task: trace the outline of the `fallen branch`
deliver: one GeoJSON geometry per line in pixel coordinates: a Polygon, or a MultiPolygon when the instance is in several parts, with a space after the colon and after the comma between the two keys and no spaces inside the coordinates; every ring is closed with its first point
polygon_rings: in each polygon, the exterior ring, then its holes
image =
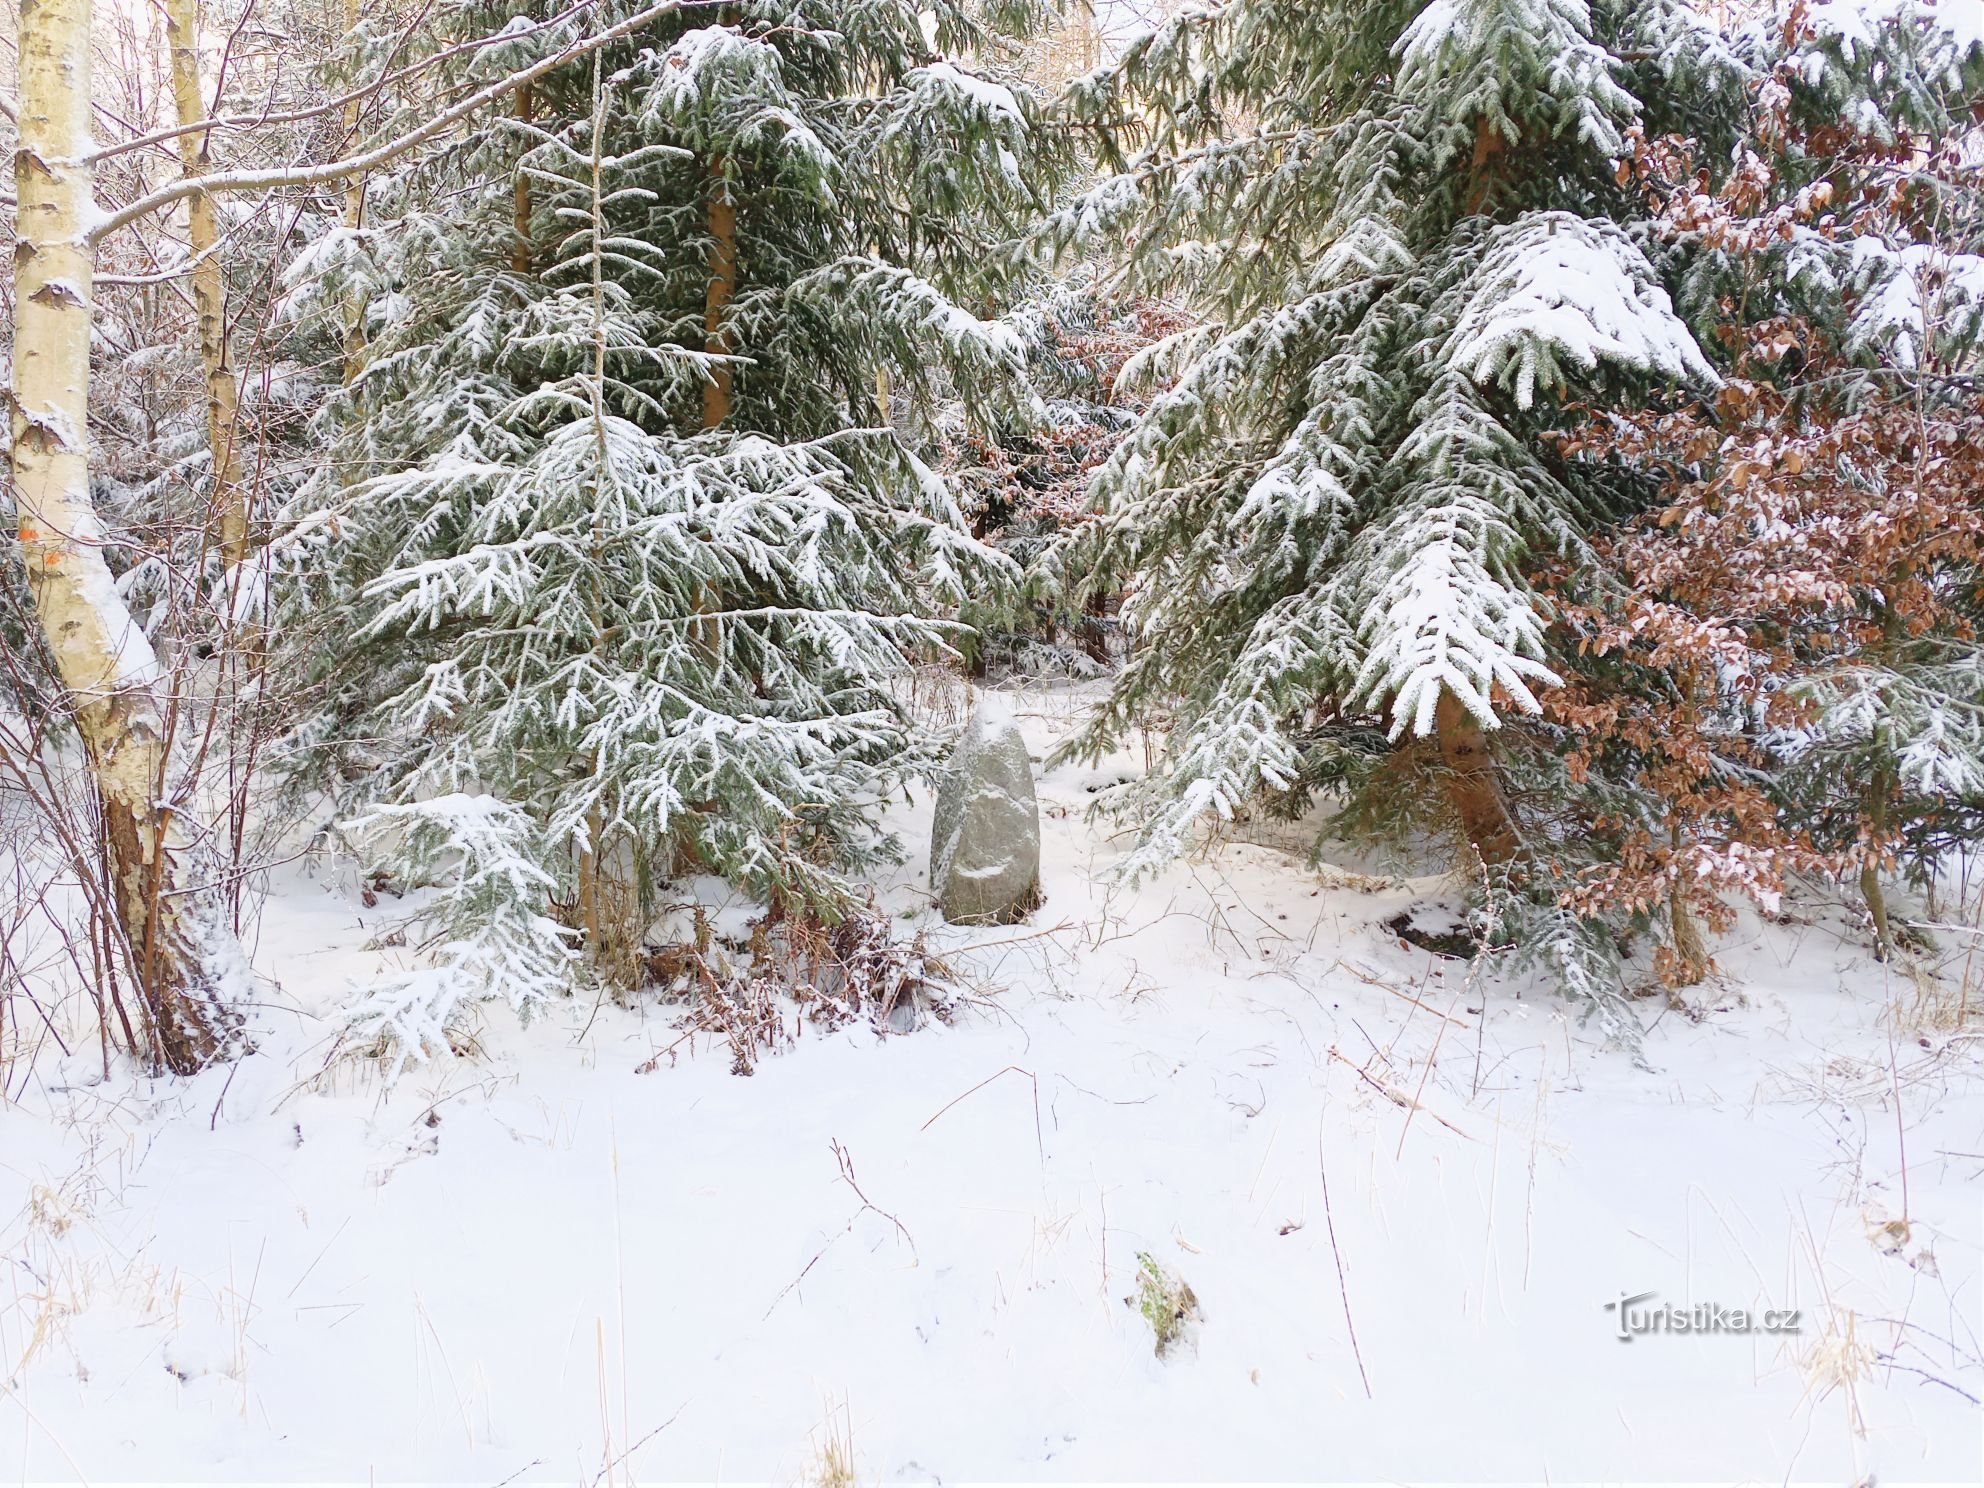
{"type": "Polygon", "coordinates": [[[1051,927],[990,941],[969,943],[955,947],[954,951],[977,951],[1025,942],[1065,932],[1076,927],[1072,920],[1064,920],[1061,924],[1051,927]]]}
{"type": "Polygon", "coordinates": [[[891,1223],[912,1249],[913,1264],[920,1264],[913,1238],[898,1218],[874,1205],[867,1197],[855,1178],[849,1152],[835,1139],[830,1139],[830,1146],[835,1155],[841,1178],[856,1194],[862,1203],[842,1229],[829,1238],[773,1300],[761,1320],[768,1319],[786,1295],[794,1291],[837,1241],[850,1233],[862,1213],[874,1212],[891,1223]]]}
{"type": "Polygon", "coordinates": [[[830,1146],[836,1157],[842,1179],[855,1193],[863,1206],[856,1216],[863,1212],[873,1212],[885,1219],[893,1226],[912,1251],[913,1265],[920,1263],[913,1237],[897,1216],[874,1205],[859,1185],[853,1170],[850,1153],[835,1139],[830,1139],[830,1146]]]}

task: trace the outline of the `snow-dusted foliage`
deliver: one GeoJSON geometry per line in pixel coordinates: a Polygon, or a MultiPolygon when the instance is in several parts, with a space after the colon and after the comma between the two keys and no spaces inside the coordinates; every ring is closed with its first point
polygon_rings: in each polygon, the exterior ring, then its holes
{"type": "Polygon", "coordinates": [[[1454,367],[1480,383],[1494,382],[1513,395],[1519,410],[1532,407],[1538,390],[1557,394],[1569,384],[1568,371],[1588,376],[1604,362],[1628,372],[1657,375],[1679,384],[1713,385],[1717,379],[1642,253],[1610,222],[1588,222],[1569,213],[1543,211],[1496,229],[1446,352],[1454,367]]]}
{"type": "Polygon", "coordinates": [[[1851,239],[1852,283],[1858,299],[1847,338],[1854,351],[1888,357],[1904,369],[1919,369],[1932,339],[1957,350],[1974,346],[1984,331],[1984,254],[1950,251],[1932,242],[1906,242],[1897,247],[1872,234],[1851,239]]]}
{"type": "Polygon", "coordinates": [[[432,963],[379,978],[363,989],[349,1010],[351,1030],[358,1038],[383,1038],[407,1057],[421,1061],[449,1050],[448,1031],[459,1028],[469,1005],[503,999],[525,1019],[551,994],[576,983],[581,970],[575,932],[546,915],[547,902],[561,887],[542,866],[547,857],[541,828],[520,810],[493,796],[456,793],[404,805],[382,806],[346,826],[348,831],[379,845],[378,857],[419,885],[438,881],[437,893],[422,908],[419,919],[433,930],[425,947],[432,963]]]}
{"type": "Polygon", "coordinates": [[[1937,116],[1893,57],[1941,44],[1928,20],[1904,7],[1874,18],[1840,51],[1838,33],[1797,14],[1754,54],[1767,65],[1754,114],[1719,180],[1701,168],[1698,140],[1639,140],[1630,169],[1656,207],[1657,252],[1685,263],[1681,309],[1728,353],[1727,377],[1714,402],[1599,419],[1564,448],[1579,464],[1659,481],[1659,503],[1612,533],[1594,566],[1564,574],[1562,615],[1580,643],[1573,677],[1552,702],[1570,740],[1571,782],[1593,827],[1580,895],[1587,909],[1668,906],[1675,972],[1698,979],[1707,959],[1687,920],[1728,923],[1723,896],[1748,898],[1769,914],[1792,872],[1856,879],[1879,954],[1906,939],[1886,908],[1885,878],[1896,868],[1921,881],[1984,832],[1984,680],[1976,574],[1984,542],[1984,407],[1976,398],[1984,195],[1973,121],[1984,92],[1984,51],[1938,85],[1937,116]],[[1832,112],[1813,48],[1864,67],[1854,83],[1880,114],[1850,130],[1832,112]]]}
{"type": "Polygon", "coordinates": [[[1186,366],[1096,478],[1102,518],[1065,551],[1065,572],[1133,585],[1125,621],[1143,642],[1088,746],[1101,748],[1153,702],[1177,701],[1168,765],[1146,797],[1145,863],[1177,851],[1196,816],[1312,785],[1350,728],[1410,739],[1434,735],[1444,697],[1484,731],[1536,706],[1536,690],[1551,684],[1546,612],[1524,576],[1526,555],[1580,544],[1591,495],[1570,486],[1536,439],[1563,399],[1709,387],[1715,378],[1640,247],[1604,214],[1632,215],[1610,162],[1640,114],[1636,98],[1682,66],[1716,78],[1738,67],[1708,30],[1679,24],[1666,6],[1447,0],[1410,8],[1243,1],[1183,14],[1136,45],[1083,99],[1094,116],[1148,109],[1157,119],[1152,141],[1048,224],[1050,241],[1121,234],[1136,282],[1191,294],[1224,329],[1192,346],[1186,366]],[[1656,30],[1667,43],[1657,67],[1637,49],[1656,30]]]}
{"type": "MultiPolygon", "coordinates": [[[[283,550],[294,656],[316,691],[291,764],[307,780],[333,770],[356,802],[497,801],[535,875],[491,911],[516,920],[500,956],[468,930],[453,933],[438,987],[528,960],[548,913],[578,931],[594,972],[625,981],[667,875],[712,872],[765,897],[823,908],[840,900],[842,871],[878,849],[866,813],[898,781],[930,764],[937,742],[910,718],[892,685],[915,661],[952,652],[966,596],[982,608],[1012,588],[1016,566],[970,538],[951,493],[877,402],[889,386],[913,410],[943,395],[979,424],[1034,416],[1018,336],[990,315],[996,243],[1034,197],[1016,163],[1039,155],[1025,96],[931,56],[929,38],[995,67],[1002,36],[1031,22],[1031,5],[941,4],[928,16],[889,0],[760,0],[683,9],[589,61],[555,71],[465,139],[369,185],[366,228],[330,231],[291,279],[297,313],[352,317],[347,385],[324,417],[334,457],[291,515],[283,550]]],[[[458,64],[478,77],[638,8],[617,4],[601,14],[516,15],[504,41],[458,64]]],[[[478,5],[446,9],[434,42],[497,31],[503,18],[478,5]]],[[[423,985],[402,991],[417,1009],[446,1000],[423,985]]]]}
{"type": "Polygon", "coordinates": [[[1484,128],[1506,147],[1572,134],[1606,154],[1620,146],[1619,122],[1633,114],[1637,100],[1620,85],[1621,64],[1595,39],[1591,8],[1582,0],[1430,0],[1402,32],[1392,49],[1400,67],[1394,96],[1409,129],[1432,144],[1431,168],[1441,170],[1479,150],[1484,128]]]}
{"type": "Polygon", "coordinates": [[[1940,129],[1964,95],[1974,90],[1979,50],[1984,48],[1984,7],[1958,0],[1815,0],[1796,7],[1777,37],[1760,45],[1788,38],[1794,84],[1811,116],[1890,143],[1907,131],[1940,129]]]}
{"type": "MultiPolygon", "coordinates": [[[[1561,630],[1541,573],[1589,568],[1592,538],[1648,494],[1615,469],[1563,460],[1556,436],[1598,410],[1690,406],[1718,388],[1715,271],[1653,232],[1629,162],[1651,133],[1683,130],[1703,145],[1717,178],[1793,58],[1799,107],[1815,112],[1851,91],[1902,130],[1933,107],[1961,109],[1962,59],[1945,37],[1904,17],[1850,40],[1801,14],[1728,35],[1669,0],[1442,0],[1386,7],[1237,0],[1181,13],[1080,89],[1088,121],[1151,117],[1147,137],[1120,140],[1106,180],[1056,211],[1042,235],[1063,249],[1100,237],[1121,243],[1131,283],[1191,294],[1219,330],[1186,346],[1177,377],[1096,476],[1098,517],[1055,556],[1062,582],[1130,586],[1123,617],[1139,644],[1109,705],[1077,749],[1104,750],[1157,707],[1170,711],[1169,754],[1135,803],[1145,829],[1133,871],[1180,852],[1206,814],[1300,810],[1319,788],[1349,786],[1341,828],[1439,820],[1400,779],[1431,768],[1471,846],[1506,886],[1497,923],[1533,929],[1568,986],[1589,1001],[1617,978],[1603,963],[1606,934],[1578,926],[1552,886],[1585,859],[1587,827],[1544,802],[1577,794],[1559,758],[1573,741],[1545,706],[1578,642],[1561,630]]],[[[1783,245],[1860,307],[1860,339],[1902,359],[1925,314],[1946,330],[1972,315],[1966,262],[1922,263],[1900,244],[1878,259],[1789,231],[1783,245]]]]}
{"type": "MultiPolygon", "coordinates": [[[[1088,479],[1129,431],[1154,386],[1169,375],[1162,346],[1194,335],[1177,304],[1116,292],[1100,262],[1085,262],[1030,289],[1009,317],[1024,349],[1028,378],[1041,399],[1038,416],[1022,424],[1003,420],[989,430],[974,428],[962,407],[948,406],[939,420],[943,465],[975,533],[1020,564],[1033,565],[1070,526],[1086,519],[1088,479]]],[[[1029,603],[1015,616],[985,615],[973,670],[1099,676],[1112,665],[1114,630],[1105,595],[1072,605],[1037,567],[1029,603]]]]}

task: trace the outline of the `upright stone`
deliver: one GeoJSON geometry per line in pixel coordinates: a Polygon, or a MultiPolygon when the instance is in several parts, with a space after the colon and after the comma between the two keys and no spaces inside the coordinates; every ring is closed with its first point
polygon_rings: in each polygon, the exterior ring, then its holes
{"type": "Polygon", "coordinates": [[[1003,698],[990,694],[981,696],[937,795],[931,851],[931,883],[947,922],[974,924],[1012,923],[1027,916],[1042,901],[1039,883],[1040,829],[1031,765],[1023,738],[1003,698]]]}

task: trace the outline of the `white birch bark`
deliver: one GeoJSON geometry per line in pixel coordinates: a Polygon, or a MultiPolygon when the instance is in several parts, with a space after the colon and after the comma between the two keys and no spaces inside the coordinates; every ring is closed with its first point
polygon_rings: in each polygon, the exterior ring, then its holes
{"type": "MultiPolygon", "coordinates": [[[[349,385],[361,368],[365,346],[362,299],[355,298],[345,306],[345,332],[343,346],[343,381],[349,385]]],[[[344,180],[344,227],[355,233],[363,227],[366,184],[364,173],[355,173],[344,180]]],[[[361,102],[355,96],[344,108],[344,122],[348,134],[355,140],[361,119],[361,102]]],[[[347,33],[355,31],[362,20],[362,0],[345,0],[344,19],[347,33]]]]}
{"type": "MultiPolygon", "coordinates": [[[[203,192],[188,199],[188,238],[193,267],[191,279],[206,400],[206,425],[214,479],[212,527],[227,569],[231,570],[247,556],[249,527],[246,490],[237,445],[237,389],[226,329],[224,284],[213,198],[203,192]]],[[[198,0],[167,0],[166,9],[173,89],[178,123],[183,126],[201,125],[207,119],[199,57],[198,0]]],[[[209,133],[200,129],[178,136],[183,172],[189,178],[204,175],[210,166],[209,133]]]]}
{"type": "Polygon", "coordinates": [[[233,1025],[229,1004],[241,959],[197,850],[167,800],[168,740],[159,670],[153,650],[121,600],[102,550],[101,531],[90,498],[87,436],[93,255],[87,236],[93,214],[89,162],[90,0],[22,0],[19,21],[19,144],[15,164],[18,237],[14,259],[15,325],[10,453],[18,511],[19,543],[38,615],[86,746],[101,810],[109,888],[128,948],[155,1058],[175,1071],[192,1072],[227,1050],[233,1025]]]}

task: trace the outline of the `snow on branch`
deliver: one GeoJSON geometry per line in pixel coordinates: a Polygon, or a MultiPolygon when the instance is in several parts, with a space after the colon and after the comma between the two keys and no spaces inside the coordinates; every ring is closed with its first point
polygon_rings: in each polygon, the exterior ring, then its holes
{"type": "Polygon", "coordinates": [[[1886,355],[1901,367],[1913,369],[1932,357],[1935,346],[1968,347],[1984,332],[1984,255],[1948,252],[1931,244],[1912,243],[1896,249],[1871,236],[1859,237],[1853,245],[1853,276],[1865,292],[1849,328],[1848,343],[1853,350],[1886,355]]]}
{"type": "Polygon", "coordinates": [[[1643,255],[1615,225],[1562,212],[1532,213],[1494,231],[1487,253],[1472,278],[1468,300],[1444,351],[1450,364],[1482,385],[1496,382],[1513,392],[1519,407],[1530,407],[1539,388],[1551,393],[1566,386],[1566,363],[1587,374],[1602,362],[1644,376],[1715,387],[1719,381],[1643,255]]]}
{"type": "Polygon", "coordinates": [[[1011,388],[1027,389],[1025,341],[1013,327],[1001,321],[984,321],[950,299],[936,285],[912,271],[871,256],[851,256],[821,268],[793,283],[787,294],[792,302],[837,303],[850,327],[859,327],[879,357],[887,356],[907,370],[921,360],[938,360],[963,391],[991,385],[1012,398],[1011,388]]]}
{"type": "Polygon", "coordinates": [[[1475,119],[1487,124],[1507,143],[1527,138],[1526,132],[1574,133],[1608,156],[1620,148],[1619,123],[1637,113],[1637,101],[1613,78],[1614,58],[1593,40],[1592,18],[1586,0],[1431,0],[1399,36],[1393,52],[1399,60],[1398,92],[1427,111],[1443,139],[1438,158],[1448,160],[1472,143],[1475,119]]]}
{"type": "Polygon", "coordinates": [[[940,88],[961,96],[987,118],[1023,133],[1027,128],[1024,114],[1014,93],[1005,86],[964,72],[948,62],[937,62],[916,70],[907,76],[906,83],[919,90],[929,87],[940,88]]]}
{"type": "Polygon", "coordinates": [[[471,1004],[502,999],[524,1017],[574,984],[579,957],[571,944],[575,933],[544,913],[557,881],[544,867],[544,836],[524,811],[493,796],[456,793],[410,804],[379,807],[347,828],[388,842],[397,837],[395,864],[426,870],[443,881],[420,918],[436,927],[429,966],[410,968],[377,980],[347,1012],[353,1032],[363,1038],[385,1038],[418,1063],[450,1050],[448,1035],[471,1004]]]}
{"type": "Polygon", "coordinates": [[[1526,712],[1542,711],[1530,684],[1558,685],[1560,679],[1545,663],[1544,622],[1515,568],[1522,543],[1516,524],[1547,477],[1458,376],[1450,374],[1414,407],[1415,426],[1391,460],[1392,472],[1404,483],[1404,497],[1388,519],[1363,533],[1342,581],[1352,587],[1341,606],[1346,614],[1361,614],[1366,653],[1355,684],[1358,696],[1389,705],[1392,736],[1431,734],[1440,695],[1450,691],[1485,728],[1499,727],[1494,698],[1498,688],[1526,712]]]}
{"type": "Polygon", "coordinates": [[[1850,60],[1860,54],[1877,54],[1881,49],[1881,33],[1884,28],[1905,27],[1939,31],[1944,41],[1958,56],[1973,47],[1984,46],[1984,8],[1970,0],[1946,0],[1941,4],[1924,5],[1915,0],[1813,0],[1804,14],[1806,23],[1819,38],[1836,38],[1844,56],[1850,60]]]}

